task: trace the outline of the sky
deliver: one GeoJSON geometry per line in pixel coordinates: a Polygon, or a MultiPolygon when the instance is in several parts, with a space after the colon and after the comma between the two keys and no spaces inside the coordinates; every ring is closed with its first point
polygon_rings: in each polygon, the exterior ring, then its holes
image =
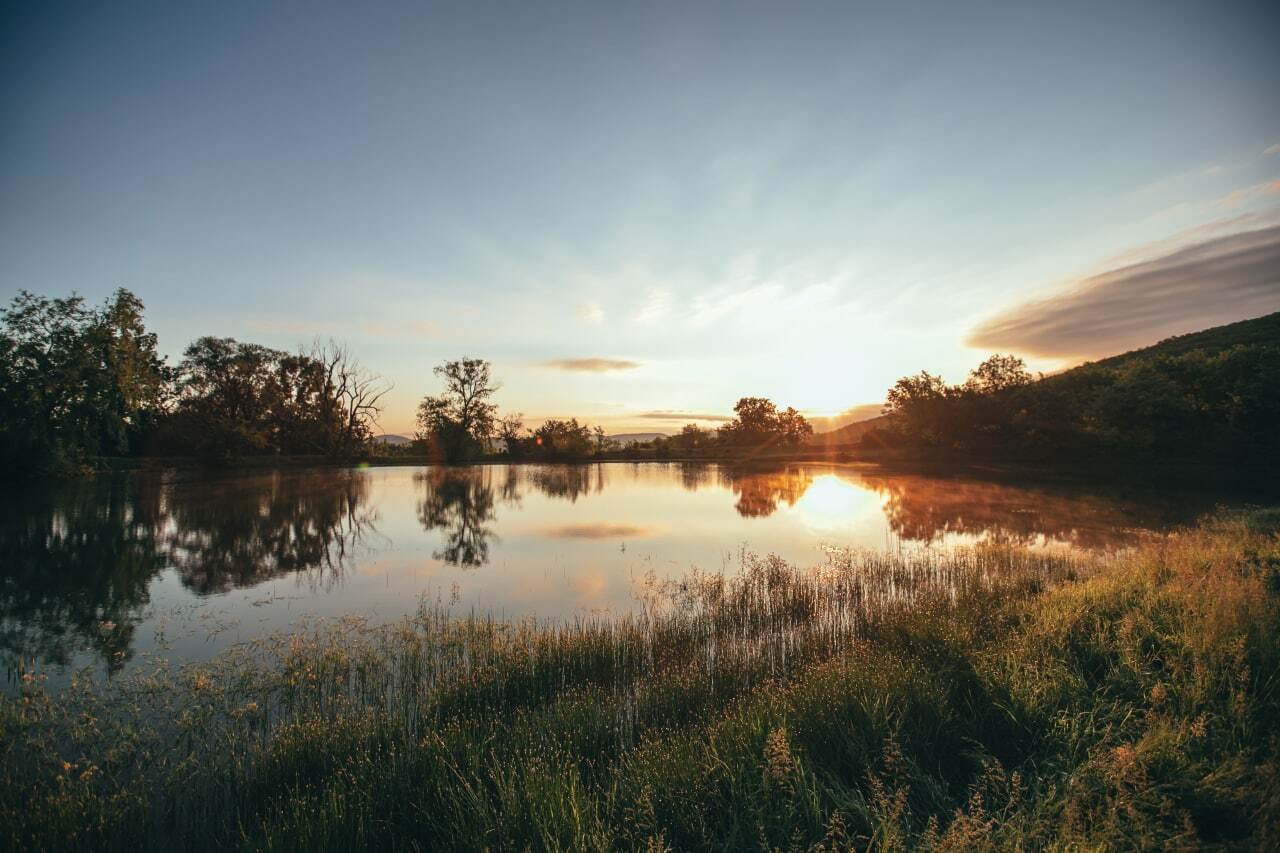
{"type": "Polygon", "coordinates": [[[138,293],[172,363],[195,337],[215,334],[294,350],[318,337],[339,339],[394,385],[380,423],[385,432],[411,433],[417,400],[440,389],[431,367],[453,357],[487,358],[502,386],[496,402],[529,421],[573,415],[614,432],[675,431],[691,419],[713,427],[741,396],[766,396],[817,417],[872,413],[896,378],[927,369],[957,383],[990,352],[1013,352],[1045,372],[1189,331],[1280,310],[1280,11],[1275,2],[989,3],[312,3],[5,4],[0,17],[0,300],[21,290],[102,300],[118,286],[138,293]]]}

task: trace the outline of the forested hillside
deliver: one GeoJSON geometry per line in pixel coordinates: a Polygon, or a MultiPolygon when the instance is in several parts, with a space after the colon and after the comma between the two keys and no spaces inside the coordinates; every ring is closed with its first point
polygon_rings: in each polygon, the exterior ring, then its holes
{"type": "Polygon", "coordinates": [[[949,386],[940,377],[925,372],[899,380],[889,392],[886,423],[864,435],[859,444],[865,448],[918,446],[1022,456],[1087,456],[1237,461],[1251,459],[1275,460],[1280,446],[1280,313],[1168,339],[1152,346],[1077,367],[1059,374],[1034,380],[1018,358],[994,356],[974,371],[963,385],[949,386]]]}

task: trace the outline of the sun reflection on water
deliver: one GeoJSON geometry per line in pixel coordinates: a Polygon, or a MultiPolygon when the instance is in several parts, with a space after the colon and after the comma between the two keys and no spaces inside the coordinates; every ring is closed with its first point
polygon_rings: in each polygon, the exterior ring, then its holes
{"type": "Polygon", "coordinates": [[[869,512],[878,512],[882,502],[876,492],[865,488],[861,488],[849,481],[834,474],[823,474],[814,478],[813,483],[795,503],[791,509],[808,528],[820,530],[830,530],[844,528],[869,512]]]}

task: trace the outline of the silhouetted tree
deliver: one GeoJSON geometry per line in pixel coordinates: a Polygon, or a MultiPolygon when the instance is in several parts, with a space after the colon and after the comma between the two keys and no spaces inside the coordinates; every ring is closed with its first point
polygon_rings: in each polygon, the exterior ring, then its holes
{"type": "Polygon", "coordinates": [[[497,408],[490,400],[499,388],[492,380],[490,364],[485,360],[465,358],[448,362],[435,368],[434,372],[445,380],[445,391],[442,395],[425,397],[419,405],[417,439],[446,461],[457,461],[474,458],[484,451],[486,444],[494,432],[497,408]]]}
{"type": "Polygon", "coordinates": [[[360,365],[345,346],[331,340],[324,344],[317,342],[305,359],[310,367],[309,373],[313,386],[303,390],[307,404],[322,427],[323,451],[332,456],[347,456],[364,446],[372,437],[374,424],[380,411],[379,401],[390,389],[390,385],[360,365]]]}
{"type": "Polygon", "coordinates": [[[0,315],[0,456],[8,473],[72,471],[97,455],[124,454],[143,431],[149,428],[164,407],[168,372],[156,349],[156,337],[144,328],[141,301],[128,290],[120,289],[98,309],[87,308],[79,295],[55,300],[22,291],[0,315]]]}
{"type": "Polygon", "coordinates": [[[965,390],[982,394],[995,394],[1030,384],[1033,380],[1032,375],[1027,371],[1025,361],[1012,355],[995,354],[989,357],[971,372],[964,386],[965,390]]]}
{"type": "Polygon", "coordinates": [[[575,417],[567,420],[548,419],[533,432],[536,449],[539,456],[550,459],[582,459],[591,455],[593,448],[592,430],[585,424],[580,424],[575,417]]]}
{"type": "Polygon", "coordinates": [[[736,418],[723,426],[718,432],[720,439],[728,444],[742,446],[763,446],[768,445],[799,446],[813,433],[812,427],[798,411],[790,407],[784,411],[779,411],[773,402],[765,398],[746,397],[740,399],[735,405],[736,418]]]}

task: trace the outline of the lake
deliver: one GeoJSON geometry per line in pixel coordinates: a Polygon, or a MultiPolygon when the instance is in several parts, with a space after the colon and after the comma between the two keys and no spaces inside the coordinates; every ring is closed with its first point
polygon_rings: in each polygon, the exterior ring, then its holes
{"type": "Polygon", "coordinates": [[[682,576],[693,570],[734,571],[746,554],[775,554],[799,566],[819,565],[836,549],[943,549],[985,543],[1095,551],[1120,549],[1146,533],[1189,522],[1227,500],[1218,495],[1086,489],[885,472],[872,467],[802,464],[757,468],[685,463],[608,463],[588,465],[340,468],[215,473],[141,472],[45,486],[8,496],[0,529],[0,648],[10,683],[22,669],[40,668],[57,679],[85,665],[112,671],[157,654],[176,661],[204,659],[248,637],[291,627],[304,618],[354,615],[387,621],[414,612],[423,600],[458,613],[556,620],[631,609],[646,581],[682,576]]]}

